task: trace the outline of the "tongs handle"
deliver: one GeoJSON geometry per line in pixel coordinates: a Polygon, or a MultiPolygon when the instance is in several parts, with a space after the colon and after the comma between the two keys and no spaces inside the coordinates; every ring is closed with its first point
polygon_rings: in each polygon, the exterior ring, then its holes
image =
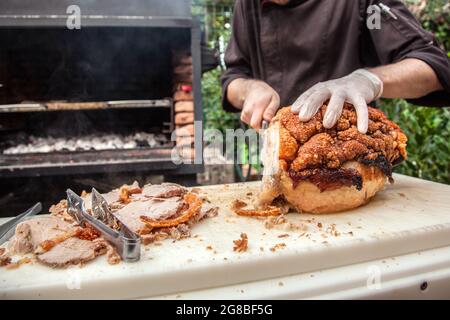
{"type": "Polygon", "coordinates": [[[127,237],[122,233],[109,227],[101,221],[97,219],[86,213],[85,216],[85,222],[89,223],[93,227],[101,233],[103,238],[112,244],[116,249],[118,253],[121,257],[123,261],[128,262],[134,262],[140,260],[140,243],[141,241],[139,236],[133,237],[134,238],[127,237]]]}
{"type": "Polygon", "coordinates": [[[11,238],[15,232],[15,228],[19,223],[23,221],[27,218],[36,214],[42,211],[42,204],[39,202],[35,204],[35,205],[19,215],[0,226],[0,245],[2,244],[11,238]]]}

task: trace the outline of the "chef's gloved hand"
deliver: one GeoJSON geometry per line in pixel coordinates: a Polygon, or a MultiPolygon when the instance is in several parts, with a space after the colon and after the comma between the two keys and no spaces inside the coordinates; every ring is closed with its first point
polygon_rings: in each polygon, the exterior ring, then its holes
{"type": "Polygon", "coordinates": [[[260,129],[262,121],[265,120],[270,121],[276,113],[280,105],[280,98],[278,94],[271,86],[264,82],[259,80],[247,80],[245,94],[241,116],[241,121],[256,129],[260,129]]]}
{"type": "Polygon", "coordinates": [[[330,99],[323,120],[323,124],[325,128],[331,128],[334,126],[341,115],[344,102],[346,101],[354,105],[357,115],[357,123],[358,131],[366,134],[368,126],[368,111],[367,104],[377,99],[382,95],[383,89],[383,83],[378,76],[365,69],[359,69],[346,76],[341,78],[318,83],[306,91],[296,100],[292,106],[292,111],[299,114],[300,121],[307,121],[314,116],[325,101],[330,99]]]}

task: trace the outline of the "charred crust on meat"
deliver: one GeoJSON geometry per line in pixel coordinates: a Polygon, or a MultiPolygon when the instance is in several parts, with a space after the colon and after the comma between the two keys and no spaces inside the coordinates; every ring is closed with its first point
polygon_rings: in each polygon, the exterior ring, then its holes
{"type": "Polygon", "coordinates": [[[404,155],[400,155],[398,158],[393,161],[392,166],[394,167],[402,163],[405,159],[403,156],[404,155]]]}
{"type": "Polygon", "coordinates": [[[317,186],[320,190],[322,192],[326,190],[332,190],[338,188],[342,186],[355,186],[357,190],[361,190],[363,182],[361,174],[356,170],[350,168],[346,169],[342,168],[336,169],[321,168],[319,169],[309,169],[298,172],[291,170],[288,172],[289,176],[293,182],[293,188],[295,189],[301,181],[308,181],[312,183],[317,186]]]}
{"type": "Polygon", "coordinates": [[[381,155],[374,159],[368,159],[365,157],[358,157],[357,161],[363,164],[370,166],[374,166],[378,167],[389,179],[392,175],[392,172],[393,164],[390,163],[385,156],[381,155]]]}

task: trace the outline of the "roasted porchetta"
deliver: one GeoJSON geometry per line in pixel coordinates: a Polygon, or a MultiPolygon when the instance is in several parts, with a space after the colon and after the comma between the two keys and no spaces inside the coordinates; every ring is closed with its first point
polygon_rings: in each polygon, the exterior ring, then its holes
{"type": "Polygon", "coordinates": [[[317,114],[308,122],[301,122],[296,114],[292,112],[290,107],[281,108],[264,134],[263,160],[264,164],[263,185],[258,204],[263,207],[270,205],[276,199],[283,198],[300,212],[319,213],[339,212],[363,205],[379,191],[383,189],[387,180],[392,181],[392,168],[407,158],[406,146],[407,138],[398,125],[389,120],[380,110],[369,107],[369,121],[367,134],[362,134],[357,129],[357,115],[352,105],[346,103],[337,124],[331,129],[324,128],[322,122],[327,106],[323,105],[317,114]]]}
{"type": "MultiPolygon", "coordinates": [[[[132,230],[141,236],[143,245],[168,238],[176,240],[190,236],[190,227],[204,218],[217,215],[219,209],[209,204],[208,200],[182,186],[173,183],[153,184],[148,184],[141,187],[136,182],[111,191],[103,195],[107,202],[113,214],[132,230]]],[[[91,227],[78,225],[67,212],[67,201],[63,200],[50,208],[50,215],[40,216],[24,221],[17,225],[13,238],[0,248],[0,266],[13,267],[23,263],[23,258],[14,263],[13,258],[22,257],[31,255],[36,262],[55,268],[63,268],[71,265],[84,264],[94,259],[98,256],[106,254],[108,262],[112,264],[120,262],[120,257],[112,246],[102,238],[101,234],[91,227]]],[[[91,212],[92,207],[90,194],[84,192],[83,197],[87,211],[91,212]]],[[[111,227],[115,227],[112,222],[111,227]]]]}

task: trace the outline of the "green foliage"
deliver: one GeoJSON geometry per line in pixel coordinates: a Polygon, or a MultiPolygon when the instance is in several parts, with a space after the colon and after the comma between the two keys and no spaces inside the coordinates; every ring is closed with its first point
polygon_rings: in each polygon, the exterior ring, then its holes
{"type": "Polygon", "coordinates": [[[435,0],[431,1],[421,0],[407,0],[406,2],[409,6],[410,9],[416,16],[422,24],[425,29],[434,33],[436,39],[442,48],[447,51],[447,52],[450,57],[450,3],[446,0],[435,0]]]}
{"type": "Polygon", "coordinates": [[[402,129],[408,137],[408,159],[396,168],[395,172],[430,180],[450,184],[450,108],[437,108],[419,107],[408,104],[405,100],[397,99],[389,101],[383,101],[381,109],[386,113],[389,118],[400,125],[402,129]]]}
{"type": "MultiPolygon", "coordinates": [[[[429,180],[450,184],[450,108],[431,108],[414,106],[401,99],[383,100],[380,108],[394,121],[399,125],[408,137],[408,160],[395,169],[396,172],[429,180]]],[[[450,6],[447,0],[435,0],[431,1],[419,0],[407,0],[406,3],[420,21],[426,30],[433,32],[438,42],[450,58],[450,6]]]]}
{"type": "Polygon", "coordinates": [[[202,93],[203,101],[202,101],[204,113],[204,127],[208,129],[214,128],[223,131],[228,128],[236,128],[238,125],[238,115],[233,113],[225,112],[222,107],[221,100],[221,95],[220,76],[223,71],[219,68],[218,68],[203,75],[202,84],[202,93]]]}

